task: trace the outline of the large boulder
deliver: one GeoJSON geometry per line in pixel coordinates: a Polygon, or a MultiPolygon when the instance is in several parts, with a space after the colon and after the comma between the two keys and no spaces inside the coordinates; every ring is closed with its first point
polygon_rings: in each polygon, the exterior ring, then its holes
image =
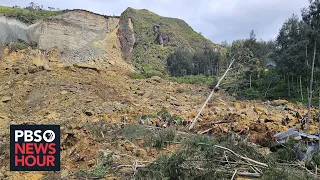
{"type": "Polygon", "coordinates": [[[289,102],[286,100],[275,100],[271,102],[271,105],[275,106],[279,106],[288,104],[289,102]]]}
{"type": "Polygon", "coordinates": [[[268,113],[267,109],[259,106],[257,106],[253,108],[254,112],[255,112],[259,115],[267,115],[268,113]]]}
{"type": "Polygon", "coordinates": [[[250,130],[253,131],[260,133],[265,133],[267,131],[267,127],[263,124],[259,123],[252,123],[249,127],[250,130]]]}

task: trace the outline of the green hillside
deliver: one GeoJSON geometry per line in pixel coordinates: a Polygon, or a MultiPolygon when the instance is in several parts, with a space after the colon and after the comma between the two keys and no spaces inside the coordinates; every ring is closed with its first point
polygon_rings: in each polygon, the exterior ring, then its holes
{"type": "Polygon", "coordinates": [[[46,18],[57,15],[63,12],[64,11],[50,11],[43,9],[33,9],[31,6],[29,9],[25,8],[11,7],[4,6],[0,6],[0,15],[2,14],[8,17],[16,18],[17,19],[25,23],[31,24],[32,23],[37,20],[46,18]]]}
{"type": "Polygon", "coordinates": [[[202,50],[206,47],[215,48],[217,46],[200,34],[196,32],[184,21],[176,18],[163,17],[144,9],[138,10],[131,8],[127,8],[121,15],[121,25],[125,25],[128,26],[128,23],[122,23],[127,22],[130,17],[133,25],[135,40],[134,48],[132,52],[131,59],[134,65],[141,70],[148,73],[165,73],[166,60],[170,53],[181,50],[182,51],[186,51],[193,52],[202,50]],[[157,41],[161,35],[163,40],[163,45],[160,45],[157,41]]]}

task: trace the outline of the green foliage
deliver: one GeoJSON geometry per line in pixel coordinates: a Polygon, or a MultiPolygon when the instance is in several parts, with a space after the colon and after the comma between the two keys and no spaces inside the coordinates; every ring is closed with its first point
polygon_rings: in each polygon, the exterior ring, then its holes
{"type": "Polygon", "coordinates": [[[81,180],[90,179],[100,179],[105,178],[103,177],[107,174],[108,170],[106,167],[102,166],[98,166],[98,167],[91,171],[83,169],[78,170],[75,174],[76,178],[81,180]]]}
{"type": "Polygon", "coordinates": [[[0,147],[0,155],[4,154],[7,150],[8,150],[9,146],[8,144],[2,144],[0,147]]]}
{"type": "Polygon", "coordinates": [[[169,128],[161,129],[155,132],[145,128],[145,127],[141,125],[129,124],[125,126],[125,128],[120,131],[120,135],[121,135],[126,139],[132,141],[137,138],[142,139],[144,140],[144,144],[147,146],[152,146],[158,148],[156,149],[161,149],[166,146],[170,144],[174,140],[176,136],[176,132],[174,128],[169,128]]]}
{"type": "Polygon", "coordinates": [[[212,77],[208,77],[203,75],[188,75],[190,76],[176,77],[169,77],[168,79],[175,82],[190,84],[204,84],[209,86],[214,84],[216,82],[216,78],[212,77]]]}
{"type": "Polygon", "coordinates": [[[152,131],[147,129],[143,126],[135,124],[128,124],[123,128],[125,129],[121,130],[121,135],[125,138],[131,141],[132,141],[137,138],[141,138],[146,140],[146,138],[149,138],[153,132],[152,131]]]}
{"type": "Polygon", "coordinates": [[[30,46],[25,42],[21,41],[19,41],[15,43],[15,46],[16,50],[21,50],[26,49],[30,46]]]}
{"type": "MultiPolygon", "coordinates": [[[[196,51],[202,50],[205,46],[214,48],[216,45],[206,39],[201,35],[194,31],[188,24],[181,20],[173,18],[162,17],[154,13],[144,9],[138,10],[131,8],[127,8],[121,15],[121,24],[129,30],[128,24],[128,20],[130,17],[133,24],[133,28],[136,41],[132,53],[132,61],[135,66],[139,69],[143,71],[147,71],[154,70],[165,74],[166,64],[166,60],[169,55],[173,52],[178,50],[195,52],[196,51]],[[160,45],[157,41],[157,37],[162,35],[164,42],[164,46],[160,45]],[[156,24],[159,28],[154,31],[154,27],[156,24]]],[[[126,34],[131,34],[129,33],[123,32],[126,34]]]]}
{"type": "Polygon", "coordinates": [[[138,72],[133,72],[129,74],[129,78],[130,77],[134,79],[145,79],[146,78],[145,75],[138,72]]]}
{"type": "Polygon", "coordinates": [[[171,118],[171,114],[164,108],[156,114],[160,117],[161,117],[161,119],[171,118]]]}
{"type": "Polygon", "coordinates": [[[100,166],[98,167],[92,171],[91,172],[92,176],[96,178],[101,179],[105,176],[108,171],[106,167],[102,166],[100,166]]]}
{"type": "MultiPolygon", "coordinates": [[[[266,157],[257,152],[251,145],[241,139],[235,137],[232,133],[225,136],[221,136],[213,139],[208,136],[189,135],[186,139],[179,150],[174,153],[165,155],[159,158],[145,168],[140,168],[136,175],[136,179],[220,179],[230,179],[232,176],[235,169],[239,171],[253,172],[249,166],[242,166],[238,163],[242,162],[238,156],[224,149],[216,147],[219,146],[226,147],[236,153],[248,158],[264,163],[268,164],[268,167],[260,169],[262,171],[260,179],[268,180],[279,179],[295,179],[299,180],[308,179],[313,179],[307,172],[301,169],[291,166],[284,165],[277,160],[268,156],[266,157]],[[233,162],[239,162],[234,164],[228,164],[233,162]],[[228,161],[225,160],[227,155],[228,161]]],[[[292,146],[291,141],[288,146],[292,146]]]]}
{"type": "Polygon", "coordinates": [[[91,170],[81,169],[76,172],[75,175],[77,179],[103,179],[108,172],[109,170],[109,168],[112,162],[112,157],[113,153],[111,153],[106,156],[102,155],[100,158],[101,161],[100,162],[96,167],[95,169],[91,170]]]}
{"type": "Polygon", "coordinates": [[[219,52],[215,52],[211,49],[207,50],[203,51],[201,51],[194,53],[178,51],[178,52],[171,53],[167,59],[167,63],[168,69],[171,75],[174,76],[198,75],[201,75],[199,74],[210,76],[217,75],[218,71],[218,67],[220,56],[219,52]]]}
{"type": "Polygon", "coordinates": [[[270,167],[270,168],[264,170],[261,179],[264,180],[275,180],[273,179],[290,180],[294,179],[297,180],[312,180],[316,179],[307,173],[307,172],[296,169],[293,169],[289,167],[283,167],[272,164],[270,167]]]}
{"type": "Polygon", "coordinates": [[[314,161],[316,165],[317,164],[319,167],[320,165],[320,151],[319,151],[315,153],[314,154],[312,157],[312,161],[314,161]]]}
{"type": "Polygon", "coordinates": [[[277,161],[284,162],[293,162],[297,160],[298,158],[296,154],[294,144],[295,146],[294,138],[291,137],[285,146],[279,149],[274,153],[271,154],[272,159],[273,158],[276,158],[277,161]]]}
{"type": "Polygon", "coordinates": [[[169,144],[175,139],[176,135],[176,130],[175,132],[174,128],[168,128],[160,130],[158,134],[156,135],[154,139],[155,139],[154,146],[155,147],[158,149],[162,149],[165,146],[169,144]]]}
{"type": "Polygon", "coordinates": [[[64,11],[50,11],[42,9],[35,9],[31,8],[25,9],[27,8],[21,8],[15,7],[13,8],[4,6],[0,6],[0,14],[4,14],[5,16],[10,17],[16,18],[21,21],[28,24],[34,23],[37,20],[46,18],[57,15],[63,12],[64,11]]]}
{"type": "Polygon", "coordinates": [[[107,133],[108,129],[106,127],[106,122],[102,121],[98,121],[98,122],[87,123],[85,126],[85,128],[89,129],[89,130],[92,134],[97,140],[97,141],[102,142],[105,140],[102,134],[103,134],[107,133]]]}

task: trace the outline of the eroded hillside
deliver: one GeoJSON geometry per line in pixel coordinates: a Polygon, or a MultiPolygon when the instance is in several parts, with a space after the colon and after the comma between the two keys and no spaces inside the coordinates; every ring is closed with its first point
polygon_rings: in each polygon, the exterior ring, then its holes
{"type": "MultiPolygon", "coordinates": [[[[54,55],[47,57],[50,61],[40,55],[39,51],[30,49],[11,53],[7,55],[9,49],[5,49],[4,57],[0,63],[0,139],[1,147],[8,147],[9,141],[9,124],[61,124],[61,156],[62,164],[60,173],[53,174],[43,173],[15,173],[9,171],[9,148],[2,148],[0,159],[0,178],[29,179],[54,178],[75,179],[99,170],[101,163],[101,157],[109,157],[108,164],[109,170],[102,176],[108,179],[125,179],[133,176],[135,172],[130,165],[136,162],[151,162],[161,155],[169,153],[179,148],[179,144],[173,144],[160,149],[145,139],[135,138],[129,124],[137,124],[142,116],[149,116],[152,123],[150,128],[156,128],[154,123],[158,122],[162,125],[160,112],[166,111],[178,120],[183,119],[193,118],[210,92],[207,86],[199,85],[181,84],[168,81],[159,77],[154,77],[147,79],[133,79],[128,76],[132,70],[110,64],[107,69],[100,69],[97,65],[83,64],[77,64],[71,65],[59,62],[54,55]],[[120,128],[121,123],[120,116],[125,116],[129,118],[124,124],[125,129],[120,128]]],[[[294,116],[297,111],[302,115],[306,113],[306,109],[302,106],[297,106],[282,100],[270,102],[250,101],[237,101],[222,91],[216,94],[203,113],[193,133],[205,133],[211,128],[213,137],[231,132],[230,123],[233,119],[235,123],[235,132],[239,135],[248,136],[248,140],[257,144],[266,145],[265,142],[269,142],[273,134],[295,126],[300,130],[300,125],[294,116]],[[288,116],[291,120],[288,125],[282,125],[281,120],[288,116]],[[218,125],[213,122],[226,121],[218,125]],[[261,123],[256,122],[260,116],[261,123]]],[[[188,131],[180,122],[174,126],[179,132],[188,131]]],[[[316,132],[317,124],[312,122],[311,131],[316,132]]],[[[139,129],[138,134],[144,133],[144,129],[139,129]]],[[[314,116],[317,110],[312,110],[314,116]]],[[[152,131],[155,135],[159,131],[152,131]]]]}
{"type": "Polygon", "coordinates": [[[123,54],[126,59],[133,61],[134,65],[141,70],[151,74],[161,73],[165,73],[166,60],[170,53],[177,51],[185,51],[192,52],[204,50],[205,48],[217,50],[219,47],[203,36],[199,33],[195,32],[187,23],[182,20],[175,18],[163,17],[144,9],[138,10],[132,8],[128,8],[121,14],[120,21],[120,25],[119,38],[121,42],[123,54]]]}

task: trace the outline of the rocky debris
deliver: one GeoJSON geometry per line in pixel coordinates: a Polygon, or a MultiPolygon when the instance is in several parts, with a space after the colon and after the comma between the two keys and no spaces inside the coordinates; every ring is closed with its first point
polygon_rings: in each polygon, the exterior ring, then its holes
{"type": "Polygon", "coordinates": [[[149,79],[158,83],[160,83],[162,78],[158,76],[153,76],[149,79]]]}
{"type": "Polygon", "coordinates": [[[275,100],[271,102],[271,105],[276,106],[287,105],[289,102],[286,100],[275,100]]]}
{"type": "Polygon", "coordinates": [[[159,45],[163,46],[164,42],[163,41],[162,33],[160,32],[157,37],[156,40],[156,41],[159,45]]]}
{"type": "Polygon", "coordinates": [[[259,123],[252,123],[249,127],[250,130],[253,131],[260,133],[264,133],[268,130],[267,129],[266,125],[259,123]]]}
{"type": "Polygon", "coordinates": [[[0,102],[6,103],[10,101],[11,101],[11,97],[9,96],[4,96],[0,98],[0,102]]]}
{"type": "Polygon", "coordinates": [[[85,63],[76,63],[78,64],[73,64],[74,67],[85,69],[89,69],[94,70],[98,72],[102,71],[101,70],[99,67],[85,63]]]}
{"type": "Polygon", "coordinates": [[[133,143],[127,142],[124,144],[125,149],[128,151],[133,152],[136,148],[136,147],[133,143]]]}
{"type": "Polygon", "coordinates": [[[25,75],[29,73],[28,69],[24,67],[13,67],[12,69],[16,74],[20,74],[25,75]]]}
{"type": "Polygon", "coordinates": [[[93,114],[93,111],[89,110],[87,110],[83,112],[88,116],[93,116],[94,112],[93,114]]]}
{"type": "Polygon", "coordinates": [[[153,27],[153,31],[155,34],[159,32],[160,26],[158,25],[154,25],[153,27]]]}
{"type": "Polygon", "coordinates": [[[43,66],[29,66],[28,69],[28,71],[30,74],[37,73],[37,72],[45,70],[43,66]]]}
{"type": "Polygon", "coordinates": [[[68,93],[68,91],[64,91],[66,90],[62,91],[61,90],[60,94],[64,95],[68,93]]]}
{"type": "Polygon", "coordinates": [[[268,110],[262,107],[258,106],[257,106],[253,108],[254,112],[255,112],[259,115],[267,115],[268,114],[268,110]]]}
{"type": "Polygon", "coordinates": [[[141,148],[135,150],[137,151],[135,152],[136,156],[141,157],[143,158],[147,156],[147,154],[146,150],[145,150],[141,148]]]}

